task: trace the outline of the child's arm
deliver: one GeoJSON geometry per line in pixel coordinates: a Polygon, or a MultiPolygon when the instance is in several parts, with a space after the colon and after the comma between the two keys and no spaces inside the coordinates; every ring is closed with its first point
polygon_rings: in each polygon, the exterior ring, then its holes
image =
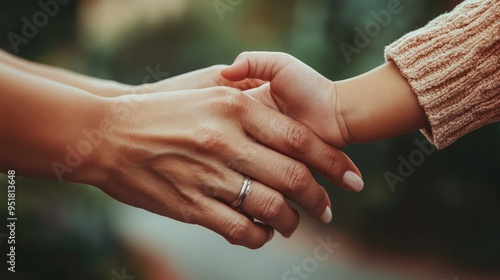
{"type": "Polygon", "coordinates": [[[247,77],[260,78],[271,82],[267,92],[251,91],[258,99],[309,126],[326,141],[333,145],[341,146],[351,142],[362,142],[386,138],[420,128],[429,140],[439,148],[444,148],[466,134],[488,124],[500,121],[500,0],[467,0],[458,5],[454,10],[438,17],[424,27],[409,33],[385,48],[386,59],[390,62],[368,73],[349,80],[332,83],[304,64],[288,55],[273,53],[246,53],[240,56],[232,66],[222,72],[223,76],[231,80],[240,80],[247,77]]]}
{"type": "Polygon", "coordinates": [[[360,76],[347,80],[336,82],[330,81],[303,63],[289,55],[281,53],[248,52],[240,55],[231,66],[222,71],[222,76],[232,81],[238,81],[246,78],[261,79],[270,82],[270,86],[254,91],[252,95],[269,106],[275,108],[312,128],[322,139],[335,146],[343,146],[349,143],[366,142],[392,137],[427,126],[425,114],[410,86],[393,63],[387,63],[376,69],[360,76]]]}
{"type": "Polygon", "coordinates": [[[389,138],[420,129],[428,126],[426,116],[407,80],[402,76],[394,62],[389,62],[365,74],[346,80],[334,82],[337,96],[337,107],[340,114],[339,120],[343,120],[348,132],[346,137],[348,142],[352,143],[367,142],[389,138]]]}

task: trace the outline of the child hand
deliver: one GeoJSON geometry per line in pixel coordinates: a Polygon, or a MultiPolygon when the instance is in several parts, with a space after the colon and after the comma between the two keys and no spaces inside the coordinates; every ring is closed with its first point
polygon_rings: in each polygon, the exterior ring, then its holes
{"type": "Polygon", "coordinates": [[[266,105],[302,123],[310,128],[321,138],[326,142],[337,147],[345,146],[348,142],[346,141],[347,129],[343,121],[336,96],[334,83],[317,72],[313,69],[292,56],[284,53],[262,52],[244,52],[237,57],[233,64],[221,71],[222,77],[233,82],[249,79],[258,79],[271,82],[258,90],[249,91],[251,95],[266,105]]]}

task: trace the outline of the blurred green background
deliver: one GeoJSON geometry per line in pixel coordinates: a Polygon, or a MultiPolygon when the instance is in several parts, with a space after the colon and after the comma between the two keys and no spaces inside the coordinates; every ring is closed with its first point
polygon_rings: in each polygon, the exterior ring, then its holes
{"type": "MultiPolygon", "coordinates": [[[[171,0],[124,1],[114,0],[70,1],[66,4],[58,4],[59,11],[44,24],[28,42],[20,44],[17,52],[7,37],[10,32],[22,35],[23,16],[32,21],[35,13],[44,10],[34,1],[0,0],[0,48],[24,58],[69,69],[92,76],[138,85],[148,76],[154,81],[151,71],[158,68],[172,76],[216,64],[230,64],[240,52],[247,50],[283,51],[294,55],[330,79],[339,80],[360,74],[384,63],[383,47],[404,34],[424,25],[438,15],[453,8],[460,1],[400,0],[403,11],[392,18],[359,54],[353,54],[349,63],[338,46],[343,42],[353,44],[356,27],[364,28],[373,18],[370,12],[385,10],[390,0],[313,1],[281,0],[272,1],[256,0],[231,1],[171,0]]],[[[326,187],[333,203],[334,221],[327,228],[316,226],[303,215],[303,221],[310,229],[319,233],[340,232],[352,238],[357,245],[371,252],[389,254],[404,258],[420,258],[444,263],[474,275],[485,274],[500,274],[500,125],[494,124],[465,136],[450,147],[432,154],[405,180],[396,184],[392,191],[384,176],[385,172],[397,173],[400,156],[406,158],[419,147],[413,141],[425,139],[417,132],[393,139],[375,143],[349,146],[344,150],[360,168],[365,180],[365,190],[360,194],[349,193],[333,186],[319,176],[318,180],[326,187]]],[[[116,225],[116,216],[130,212],[95,188],[66,183],[22,179],[17,182],[18,218],[18,274],[7,274],[4,260],[0,274],[1,279],[113,279],[112,270],[120,271],[123,266],[138,279],[149,279],[144,264],[135,259],[142,255],[123,234],[124,229],[116,225]]],[[[204,261],[216,264],[215,259],[224,259],[224,250],[201,248],[205,253],[182,254],[175,250],[168,251],[170,257],[182,265],[173,265],[173,269],[194,279],[229,279],[224,268],[189,273],[196,254],[214,255],[204,261]]],[[[260,255],[243,254],[232,256],[235,271],[260,255]]],[[[2,189],[1,218],[6,216],[6,178],[0,177],[2,189]]],[[[284,247],[295,247],[302,239],[283,240],[284,247]]],[[[352,279],[326,276],[313,275],[310,279],[352,279]]],[[[179,234],[192,230],[193,226],[179,225],[179,234]]],[[[2,256],[5,259],[6,242],[4,238],[0,244],[2,256]]],[[[270,260],[269,267],[280,266],[280,260],[270,260]]],[[[200,236],[207,235],[214,239],[213,233],[204,230],[200,236]]],[[[267,279],[282,279],[269,272],[267,279]]],[[[282,243],[271,248],[278,250],[283,247],[282,243]]],[[[255,279],[246,275],[237,279],[255,279]]],[[[178,226],[169,221],[169,228],[178,226]]]]}

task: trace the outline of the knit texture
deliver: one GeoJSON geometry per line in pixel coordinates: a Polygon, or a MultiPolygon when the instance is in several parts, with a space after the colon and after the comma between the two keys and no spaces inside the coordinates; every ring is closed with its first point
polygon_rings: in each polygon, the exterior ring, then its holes
{"type": "Polygon", "coordinates": [[[411,32],[385,48],[385,56],[387,61],[393,60],[410,84],[426,114],[431,128],[421,130],[431,142],[439,148],[443,148],[449,145],[465,134],[477,129],[483,126],[500,120],[500,0],[466,0],[456,7],[452,12],[444,14],[433,20],[424,27],[415,31],[411,32]]]}

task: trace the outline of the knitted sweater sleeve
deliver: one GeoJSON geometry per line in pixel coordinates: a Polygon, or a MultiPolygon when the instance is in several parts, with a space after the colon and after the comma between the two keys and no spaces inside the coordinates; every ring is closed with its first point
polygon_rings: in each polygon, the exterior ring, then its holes
{"type": "Polygon", "coordinates": [[[466,0],[449,13],[440,16],[421,29],[411,32],[385,48],[385,56],[387,61],[394,61],[411,86],[425,112],[431,127],[422,131],[428,139],[439,148],[444,148],[452,143],[462,136],[487,124],[500,121],[500,0],[466,0]]]}

